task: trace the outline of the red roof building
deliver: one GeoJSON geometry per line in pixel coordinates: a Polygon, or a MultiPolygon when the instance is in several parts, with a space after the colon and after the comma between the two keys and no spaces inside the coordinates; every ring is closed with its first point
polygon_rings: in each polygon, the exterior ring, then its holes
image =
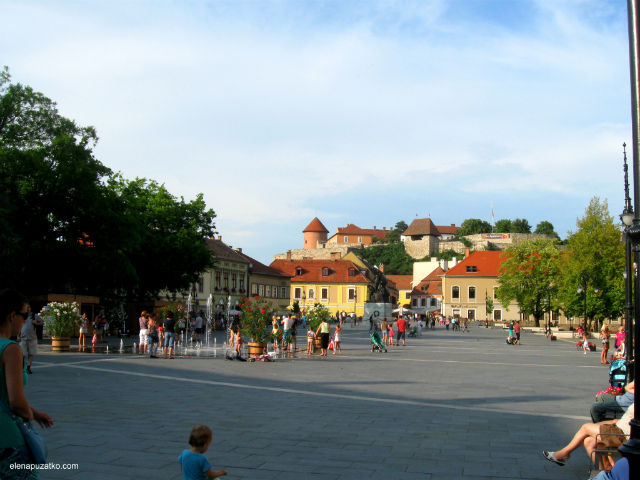
{"type": "Polygon", "coordinates": [[[375,237],[384,240],[387,233],[392,230],[385,227],[382,229],[377,229],[375,226],[371,229],[365,229],[353,224],[349,224],[345,227],[341,227],[337,229],[337,233],[330,237],[327,241],[328,243],[351,244],[357,244],[368,245],[373,243],[375,237]]]}

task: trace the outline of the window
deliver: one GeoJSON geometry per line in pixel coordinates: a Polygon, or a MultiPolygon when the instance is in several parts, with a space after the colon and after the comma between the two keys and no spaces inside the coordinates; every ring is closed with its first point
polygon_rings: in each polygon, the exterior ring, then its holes
{"type": "Polygon", "coordinates": [[[237,286],[237,276],[234,272],[232,275],[232,287],[234,290],[237,286]]]}
{"type": "Polygon", "coordinates": [[[452,315],[455,316],[460,316],[460,309],[452,309],[452,315]]]}
{"type": "Polygon", "coordinates": [[[477,266],[467,266],[466,268],[466,272],[469,273],[473,273],[477,272],[477,266]]]}
{"type": "Polygon", "coordinates": [[[301,298],[302,294],[301,288],[300,287],[296,287],[294,290],[294,297],[296,300],[301,298]]]}
{"type": "Polygon", "coordinates": [[[555,321],[559,319],[559,311],[552,311],[552,313],[551,317],[553,321],[555,321]]]}
{"type": "Polygon", "coordinates": [[[296,276],[301,276],[302,274],[302,269],[301,267],[297,267],[295,273],[296,276]]]}
{"type": "Polygon", "coordinates": [[[288,297],[287,292],[287,287],[281,287],[281,293],[280,297],[282,298],[286,298],[288,297]]]}
{"type": "Polygon", "coordinates": [[[437,291],[442,291],[442,286],[443,285],[439,284],[437,286],[437,291]]]}
{"type": "Polygon", "coordinates": [[[241,290],[244,290],[244,275],[242,275],[239,280],[239,286],[241,290]]]}
{"type": "Polygon", "coordinates": [[[200,278],[199,276],[198,287],[198,291],[201,293],[205,292],[204,291],[204,278],[202,275],[200,278]]]}
{"type": "Polygon", "coordinates": [[[418,305],[418,299],[414,298],[412,300],[412,305],[413,307],[417,307],[418,305]]]}
{"type": "Polygon", "coordinates": [[[322,288],[321,291],[321,300],[328,300],[329,298],[329,289],[327,288],[322,288]]]}
{"type": "Polygon", "coordinates": [[[315,292],[313,288],[310,288],[308,291],[308,298],[309,300],[313,300],[315,297],[315,292]]]}
{"type": "Polygon", "coordinates": [[[228,272],[224,272],[224,287],[227,288],[229,287],[229,276],[228,272]]]}
{"type": "Polygon", "coordinates": [[[471,321],[471,320],[475,320],[475,315],[476,311],[474,310],[469,309],[468,311],[467,309],[467,319],[471,321]]]}
{"type": "Polygon", "coordinates": [[[493,299],[496,300],[497,300],[497,293],[498,287],[493,287],[493,299]]]}
{"type": "Polygon", "coordinates": [[[266,297],[271,297],[271,293],[272,287],[269,285],[267,285],[266,288],[266,297]]]}
{"type": "Polygon", "coordinates": [[[259,292],[259,296],[264,296],[264,285],[259,285],[259,289],[258,287],[259,292]]]}
{"type": "Polygon", "coordinates": [[[221,285],[221,275],[219,271],[216,271],[215,274],[215,286],[219,288],[221,285]]]}
{"type": "Polygon", "coordinates": [[[255,296],[256,294],[257,296],[257,284],[251,284],[251,294],[255,296]]]}
{"type": "Polygon", "coordinates": [[[496,321],[501,321],[502,319],[501,310],[493,310],[493,320],[496,321]]]}
{"type": "Polygon", "coordinates": [[[322,276],[328,276],[329,274],[329,269],[327,267],[323,267],[322,270],[322,276]]]}
{"type": "Polygon", "coordinates": [[[275,285],[272,289],[272,294],[274,298],[278,298],[278,287],[276,286],[275,285]]]}
{"type": "Polygon", "coordinates": [[[349,243],[349,238],[350,237],[346,236],[344,238],[344,243],[349,243]]]}
{"type": "Polygon", "coordinates": [[[362,237],[358,237],[358,243],[362,243],[362,237]]]}
{"type": "Polygon", "coordinates": [[[459,287],[458,286],[454,286],[453,288],[452,286],[452,299],[459,299],[460,297],[459,287]]]}
{"type": "Polygon", "coordinates": [[[469,287],[468,290],[469,300],[475,300],[476,298],[476,287],[469,287]]]}
{"type": "Polygon", "coordinates": [[[435,298],[431,298],[431,307],[437,307],[437,299],[435,298]]]}
{"type": "Polygon", "coordinates": [[[349,288],[348,291],[348,297],[349,301],[355,301],[356,296],[355,289],[353,288],[349,288]]]}
{"type": "Polygon", "coordinates": [[[426,285],[422,285],[421,288],[422,291],[425,292],[427,291],[427,287],[426,285]]]}
{"type": "Polygon", "coordinates": [[[421,307],[426,307],[427,301],[427,299],[426,298],[422,298],[421,301],[421,307]]]}
{"type": "Polygon", "coordinates": [[[410,299],[411,292],[405,292],[405,299],[410,299]]]}
{"type": "Polygon", "coordinates": [[[352,277],[356,276],[356,269],[352,268],[349,268],[349,276],[352,277]]]}

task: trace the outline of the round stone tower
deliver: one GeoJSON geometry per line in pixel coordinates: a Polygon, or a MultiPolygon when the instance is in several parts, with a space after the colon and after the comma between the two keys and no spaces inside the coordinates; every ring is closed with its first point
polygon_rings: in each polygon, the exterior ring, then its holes
{"type": "Polygon", "coordinates": [[[328,237],[329,232],[319,219],[316,216],[312,221],[303,231],[304,235],[304,249],[314,249],[318,247],[318,242],[326,242],[328,237]]]}

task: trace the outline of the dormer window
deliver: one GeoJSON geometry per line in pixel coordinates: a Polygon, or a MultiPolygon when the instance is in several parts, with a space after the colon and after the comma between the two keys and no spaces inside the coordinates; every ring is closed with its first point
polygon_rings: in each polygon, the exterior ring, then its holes
{"type": "Polygon", "coordinates": [[[349,268],[349,276],[352,277],[356,276],[356,269],[354,268],[349,268]]]}
{"type": "Polygon", "coordinates": [[[327,267],[323,267],[322,270],[322,276],[328,276],[329,274],[329,269],[327,267]]]}
{"type": "Polygon", "coordinates": [[[302,274],[302,268],[300,267],[296,267],[296,276],[301,276],[302,274]]]}
{"type": "Polygon", "coordinates": [[[466,272],[469,273],[476,273],[477,271],[477,266],[467,266],[466,268],[466,272]]]}

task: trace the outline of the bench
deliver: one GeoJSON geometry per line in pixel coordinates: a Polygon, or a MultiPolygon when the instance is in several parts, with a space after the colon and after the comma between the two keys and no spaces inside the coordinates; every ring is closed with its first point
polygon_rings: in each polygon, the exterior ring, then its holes
{"type": "Polygon", "coordinates": [[[609,467],[605,469],[611,469],[610,459],[614,457],[617,459],[621,458],[622,456],[618,450],[618,446],[606,447],[604,443],[606,437],[619,437],[623,442],[626,441],[627,437],[623,435],[611,434],[605,434],[601,433],[596,436],[596,440],[597,448],[593,451],[589,466],[590,474],[590,478],[594,478],[603,470],[605,466],[609,467]]]}

